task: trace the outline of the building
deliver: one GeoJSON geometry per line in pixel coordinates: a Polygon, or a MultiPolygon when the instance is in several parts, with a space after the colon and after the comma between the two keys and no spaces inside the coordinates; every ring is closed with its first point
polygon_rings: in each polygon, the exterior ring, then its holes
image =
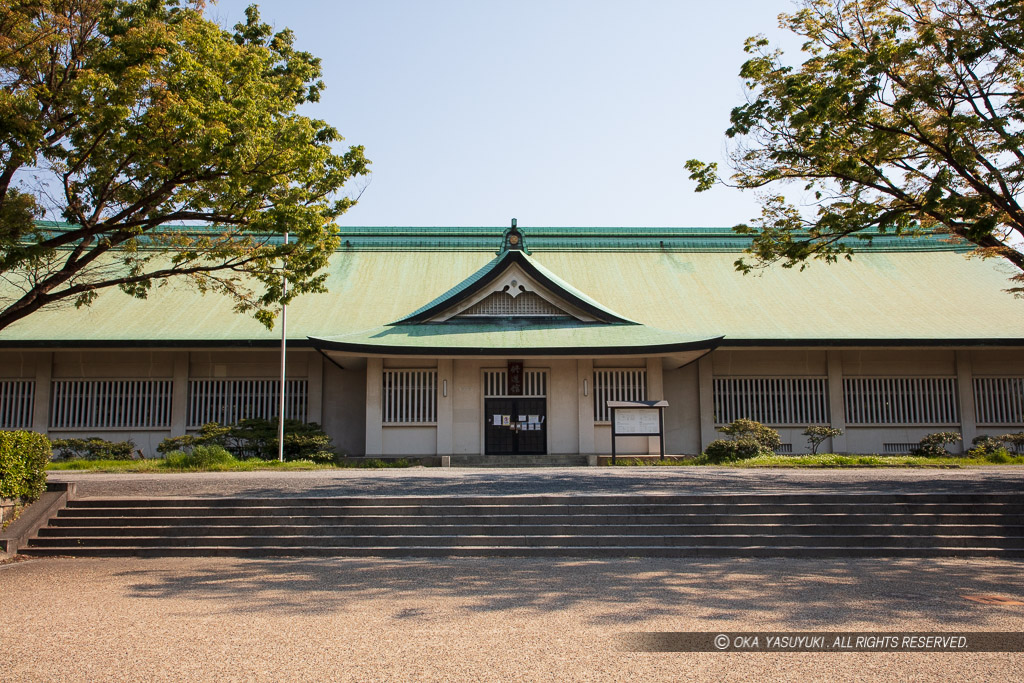
{"type": "MultiPolygon", "coordinates": [[[[718,436],[715,427],[742,416],[778,427],[786,453],[808,450],[802,432],[809,424],[830,424],[846,432],[825,447],[837,452],[902,453],[930,431],[960,431],[965,438],[1024,430],[1024,303],[1005,292],[1012,266],[965,256],[966,249],[935,236],[912,239],[878,236],[850,261],[803,270],[772,267],[745,277],[732,266],[749,239],[725,229],[685,228],[510,228],[345,228],[324,294],[306,296],[289,307],[286,415],[320,423],[345,453],[373,455],[609,453],[612,447],[606,400],[666,399],[666,446],[670,453],[695,454],[718,436]]],[[[232,313],[225,300],[171,284],[144,301],[107,291],[88,309],[63,308],[36,313],[0,332],[0,427],[44,430],[54,437],[95,435],[114,440],[132,439],[149,455],[166,435],[180,435],[209,421],[232,422],[246,416],[276,416],[280,331],[268,331],[249,317],[232,313]]],[[[657,452],[654,437],[619,437],[618,452],[657,452]]]]}

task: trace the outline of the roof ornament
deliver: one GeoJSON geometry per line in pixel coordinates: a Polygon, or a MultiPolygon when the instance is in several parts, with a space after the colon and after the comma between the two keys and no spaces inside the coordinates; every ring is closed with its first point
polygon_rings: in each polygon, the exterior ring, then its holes
{"type": "Polygon", "coordinates": [[[527,254],[532,253],[526,248],[523,235],[517,226],[517,219],[512,218],[511,223],[511,227],[504,232],[501,248],[496,254],[501,255],[509,251],[521,251],[527,254]]]}

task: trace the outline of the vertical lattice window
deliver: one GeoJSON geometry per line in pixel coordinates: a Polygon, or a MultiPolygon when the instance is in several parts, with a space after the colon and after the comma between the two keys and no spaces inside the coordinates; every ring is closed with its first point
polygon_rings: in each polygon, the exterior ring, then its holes
{"type": "Polygon", "coordinates": [[[436,423],[437,369],[385,369],[383,373],[382,418],[384,424],[405,424],[436,423]]]}
{"type": "Polygon", "coordinates": [[[828,424],[830,420],[828,398],[827,378],[731,378],[713,379],[714,415],[716,424],[726,424],[738,419],[748,419],[771,425],[791,425],[804,426],[818,424],[828,424]]]}
{"type": "Polygon", "coordinates": [[[516,316],[533,317],[566,317],[567,313],[534,292],[526,291],[514,297],[506,292],[495,292],[460,313],[456,317],[512,317],[516,316]]]}
{"type": "MultiPolygon", "coordinates": [[[[256,418],[270,420],[279,416],[280,380],[252,379],[235,379],[231,380],[189,380],[187,423],[187,428],[196,429],[209,422],[217,422],[223,424],[234,424],[244,419],[256,418]]],[[[305,422],[307,413],[308,379],[285,380],[285,418],[305,422]]]]}
{"type": "MultiPolygon", "coordinates": [[[[523,397],[546,397],[546,380],[547,376],[545,370],[531,369],[523,369],[523,397]]],[[[484,396],[488,398],[499,397],[507,397],[507,370],[485,370],[484,375],[484,396]]]]}
{"type": "Polygon", "coordinates": [[[31,380],[2,380],[0,384],[0,429],[27,429],[32,427],[34,411],[34,394],[35,382],[31,380]]]}
{"type": "Polygon", "coordinates": [[[995,425],[1024,425],[1024,377],[976,377],[973,382],[977,421],[978,424],[995,425]]]}
{"type": "Polygon", "coordinates": [[[846,424],[952,425],[959,424],[959,413],[956,378],[891,377],[887,378],[845,378],[843,382],[845,411],[846,424]]]}
{"type": "Polygon", "coordinates": [[[610,420],[610,411],[606,405],[606,401],[642,401],[647,400],[647,374],[646,369],[594,369],[594,403],[595,421],[600,422],[606,422],[610,420]]]}
{"type": "Polygon", "coordinates": [[[59,380],[52,383],[50,422],[51,429],[93,429],[97,428],[118,429],[132,428],[141,429],[165,429],[170,427],[171,413],[172,380],[59,380]]]}

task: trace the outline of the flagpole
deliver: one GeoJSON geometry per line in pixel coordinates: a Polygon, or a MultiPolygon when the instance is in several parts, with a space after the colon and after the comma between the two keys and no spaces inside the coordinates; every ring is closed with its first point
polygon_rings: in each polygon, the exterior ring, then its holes
{"type": "MultiPolygon", "coordinates": [[[[287,316],[287,306],[282,299],[281,324],[282,333],[281,340],[280,390],[279,395],[279,417],[278,440],[278,458],[280,462],[284,462],[284,436],[285,400],[286,354],[287,316]]],[[[287,295],[287,276],[283,273],[282,298],[287,295]]],[[[285,230],[284,237],[284,245],[288,245],[289,239],[289,233],[285,230]]]]}

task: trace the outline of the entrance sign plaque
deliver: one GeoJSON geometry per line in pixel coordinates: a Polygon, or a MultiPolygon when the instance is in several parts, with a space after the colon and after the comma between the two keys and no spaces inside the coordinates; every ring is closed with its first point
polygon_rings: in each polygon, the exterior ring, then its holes
{"type": "Polygon", "coordinates": [[[663,409],[669,405],[666,400],[658,401],[607,401],[606,404],[610,410],[612,427],[612,463],[616,462],[616,437],[621,436],[658,436],[660,445],[660,460],[665,458],[664,420],[663,409]]]}
{"type": "Polygon", "coordinates": [[[523,396],[523,361],[510,360],[507,364],[507,390],[509,396],[523,396]]]}

